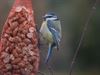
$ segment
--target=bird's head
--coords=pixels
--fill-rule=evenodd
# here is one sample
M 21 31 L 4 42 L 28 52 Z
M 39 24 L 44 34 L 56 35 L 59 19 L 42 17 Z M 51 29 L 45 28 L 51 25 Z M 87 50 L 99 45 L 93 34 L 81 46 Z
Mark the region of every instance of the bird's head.
M 44 21 L 45 20 L 59 20 L 57 16 L 56 17 L 55 13 L 51 12 L 48 13 L 43 16 Z

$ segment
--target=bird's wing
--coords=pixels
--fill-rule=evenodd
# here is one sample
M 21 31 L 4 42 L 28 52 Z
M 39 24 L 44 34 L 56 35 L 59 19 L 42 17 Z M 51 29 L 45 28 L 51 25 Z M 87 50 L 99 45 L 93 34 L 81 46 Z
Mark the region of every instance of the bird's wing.
M 59 45 L 60 39 L 60 37 L 61 39 L 60 34 L 56 29 L 53 22 L 50 20 L 48 20 L 47 23 L 48 28 L 53 35 L 53 39 L 56 45 L 58 50 L 59 50 Z

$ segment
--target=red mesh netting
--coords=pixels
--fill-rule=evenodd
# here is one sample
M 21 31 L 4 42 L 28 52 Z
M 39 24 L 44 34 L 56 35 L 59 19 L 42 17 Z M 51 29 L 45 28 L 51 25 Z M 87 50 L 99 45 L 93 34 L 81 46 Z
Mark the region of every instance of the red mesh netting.
M 1 35 L 0 52 L 0 75 L 33 75 L 37 72 L 38 68 L 39 60 L 38 41 L 36 34 L 37 36 L 37 34 L 34 21 L 32 7 L 31 0 L 16 0 L 10 13 L 8 16 L 6 23 L 4 25 L 3 30 Z

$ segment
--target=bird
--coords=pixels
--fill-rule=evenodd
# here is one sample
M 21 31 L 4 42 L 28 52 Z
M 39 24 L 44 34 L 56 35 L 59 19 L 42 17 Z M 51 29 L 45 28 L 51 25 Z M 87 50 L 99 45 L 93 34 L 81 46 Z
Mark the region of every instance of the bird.
M 48 12 L 50 13 L 46 13 L 43 17 L 43 21 L 39 31 L 40 31 L 41 35 L 41 38 L 42 36 L 47 43 L 48 45 L 48 51 L 45 61 L 45 62 L 47 65 L 49 60 L 50 60 L 52 53 L 53 48 L 57 48 L 55 49 L 59 50 L 59 47 L 62 35 L 61 34 L 61 23 L 57 15 L 53 12 Z

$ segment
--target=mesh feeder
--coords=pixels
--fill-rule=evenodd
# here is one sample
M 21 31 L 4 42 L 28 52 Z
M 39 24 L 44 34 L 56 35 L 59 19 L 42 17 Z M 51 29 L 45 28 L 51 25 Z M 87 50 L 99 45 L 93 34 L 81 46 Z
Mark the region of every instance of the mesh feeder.
M 38 70 L 39 60 L 39 56 L 38 41 L 37 36 L 36 27 L 34 22 L 33 13 L 31 2 L 31 0 L 16 0 L 4 25 L 3 30 L 1 35 L 0 50 L 0 75 L 34 75 L 36 74 Z

